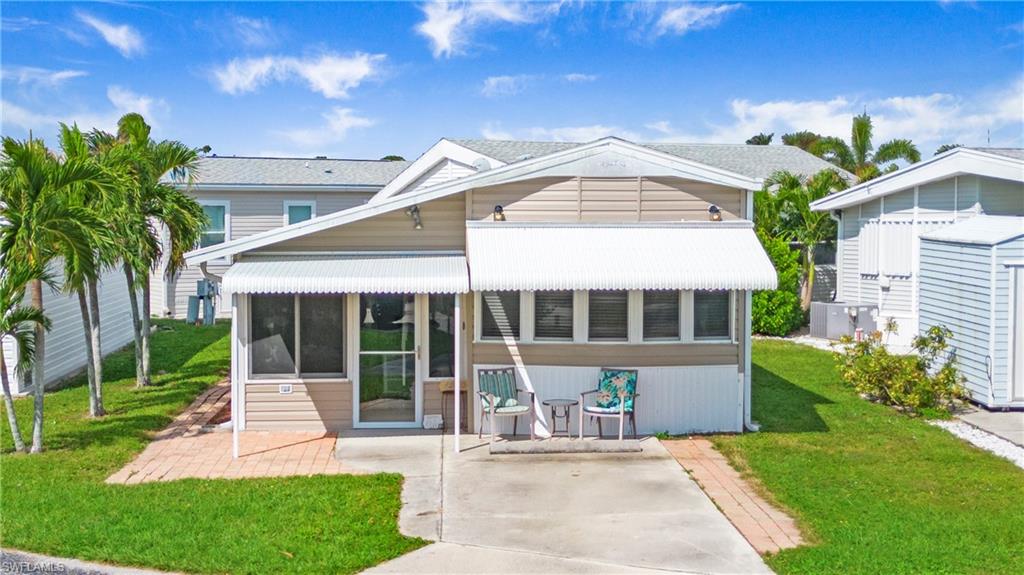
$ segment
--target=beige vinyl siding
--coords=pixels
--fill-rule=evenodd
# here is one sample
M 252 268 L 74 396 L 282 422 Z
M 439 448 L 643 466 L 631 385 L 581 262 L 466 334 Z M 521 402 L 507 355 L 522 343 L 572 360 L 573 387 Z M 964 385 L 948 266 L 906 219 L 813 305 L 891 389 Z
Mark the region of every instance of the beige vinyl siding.
M 534 343 L 536 344 L 517 344 L 519 355 L 526 365 L 564 366 L 605 366 L 642 367 L 716 365 L 738 365 L 741 353 L 738 345 L 730 343 L 646 344 Z M 504 365 L 513 363 L 511 352 L 503 342 L 476 342 L 473 346 L 473 363 L 485 365 Z
M 675 221 L 682 219 L 706 220 L 708 204 L 716 204 L 721 208 L 725 219 L 739 218 L 744 197 L 741 190 L 675 178 L 541 178 L 531 180 L 475 189 L 471 193 L 469 216 L 475 220 L 490 219 L 495 205 L 503 205 L 507 219 L 522 221 Z
M 412 218 L 401 209 L 363 220 L 278 243 L 267 247 L 265 251 L 340 251 L 351 250 L 360 251 L 465 249 L 465 207 L 463 194 L 423 203 L 419 205 L 423 230 L 414 230 Z
M 303 383 L 292 384 L 293 390 L 291 394 L 280 394 L 278 383 L 247 383 L 246 388 L 246 430 L 300 430 L 338 432 L 352 428 L 352 384 L 347 381 L 333 381 L 317 382 L 308 380 Z

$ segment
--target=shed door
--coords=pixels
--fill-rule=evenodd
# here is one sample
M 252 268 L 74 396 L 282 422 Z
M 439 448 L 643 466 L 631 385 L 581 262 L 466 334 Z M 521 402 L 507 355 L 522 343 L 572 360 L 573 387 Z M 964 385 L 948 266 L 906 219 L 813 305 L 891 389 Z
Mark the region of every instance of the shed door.
M 1014 267 L 1014 274 L 1013 330 L 1012 347 L 1012 393 L 1014 401 L 1024 401 L 1024 267 Z

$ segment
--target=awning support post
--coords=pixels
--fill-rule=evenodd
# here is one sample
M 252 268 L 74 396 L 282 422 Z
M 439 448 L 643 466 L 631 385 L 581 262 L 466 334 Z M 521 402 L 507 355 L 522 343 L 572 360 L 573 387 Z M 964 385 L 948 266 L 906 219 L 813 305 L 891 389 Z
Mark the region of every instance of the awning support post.
M 461 411 L 461 341 L 463 334 L 463 328 L 461 320 L 461 294 L 455 294 L 454 313 L 454 321 L 456 328 L 454 343 L 454 420 L 454 451 L 457 455 L 460 451 Z
M 232 321 L 230 338 L 231 362 L 230 374 L 231 380 L 231 402 L 232 442 L 232 458 L 236 460 L 239 456 L 239 427 L 240 411 L 239 407 L 240 397 L 239 389 L 240 385 L 238 363 L 238 298 L 237 294 L 231 294 L 231 317 Z

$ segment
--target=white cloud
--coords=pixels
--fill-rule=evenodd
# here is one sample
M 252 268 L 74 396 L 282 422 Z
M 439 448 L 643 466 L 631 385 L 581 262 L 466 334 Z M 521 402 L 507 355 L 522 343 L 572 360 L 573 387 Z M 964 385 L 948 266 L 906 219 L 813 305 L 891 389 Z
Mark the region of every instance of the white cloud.
M 564 74 L 563 79 L 570 83 L 583 83 L 596 81 L 599 77 L 595 74 L 575 73 Z
M 113 24 L 83 12 L 76 12 L 77 18 L 101 34 L 104 40 L 120 52 L 126 59 L 145 53 L 145 44 L 142 36 L 136 29 L 126 24 L 119 25 Z
M 71 79 L 88 75 L 86 71 L 76 70 L 52 70 L 34 67 L 16 66 L 8 66 L 0 69 L 0 77 L 6 81 L 12 81 L 22 86 L 50 88 L 56 88 Z
M 126 113 L 135 112 L 142 114 L 150 124 L 157 128 L 170 107 L 163 99 L 142 95 L 120 86 L 112 85 L 107 88 L 106 94 L 110 107 L 102 111 L 87 110 L 69 111 L 58 105 L 59 111 L 34 111 L 8 100 L 2 100 L 2 117 L 0 123 L 5 134 L 9 132 L 12 127 L 19 128 L 25 132 L 31 130 L 38 135 L 53 135 L 59 122 L 70 124 L 76 123 L 84 130 L 95 128 L 108 131 L 116 131 L 118 119 Z
M 474 32 L 485 25 L 502 23 L 516 25 L 532 23 L 548 16 L 557 15 L 561 5 L 557 3 L 550 4 L 523 2 L 449 2 L 442 0 L 435 0 L 421 7 L 426 19 L 415 26 L 416 32 L 427 38 L 435 58 L 464 54 L 471 43 Z
M 257 58 L 233 59 L 223 66 L 213 71 L 213 77 L 216 87 L 223 92 L 234 95 L 254 91 L 272 81 L 283 81 L 297 77 L 306 81 L 312 91 L 320 93 L 326 98 L 337 99 L 347 98 L 350 90 L 359 86 L 364 80 L 377 74 L 385 56 L 380 54 L 357 53 L 351 56 L 342 56 L 330 54 L 307 58 L 268 56 Z
M 265 18 L 251 18 L 243 16 L 233 16 L 231 19 L 234 30 L 234 35 L 243 46 L 255 48 L 264 47 L 274 44 L 277 40 L 277 35 L 270 21 Z
M 305 128 L 276 132 L 281 136 L 287 139 L 294 144 L 306 150 L 343 141 L 351 129 L 370 127 L 375 124 L 375 120 L 358 115 L 356 111 L 349 108 L 335 107 L 322 115 L 324 125 L 311 128 Z
M 686 3 L 666 10 L 660 15 L 654 30 L 655 35 L 659 36 L 669 33 L 677 35 L 683 35 L 690 31 L 718 26 L 726 15 L 740 8 L 742 4 L 694 4 Z
M 523 74 L 521 75 L 512 75 L 494 76 L 486 78 L 483 83 L 480 91 L 483 96 L 488 97 L 498 97 L 515 95 L 521 93 L 532 79 L 532 76 Z
M 17 17 L 9 18 L 5 17 L 0 20 L 0 29 L 4 32 L 18 32 L 47 25 L 47 22 L 32 18 L 26 17 Z

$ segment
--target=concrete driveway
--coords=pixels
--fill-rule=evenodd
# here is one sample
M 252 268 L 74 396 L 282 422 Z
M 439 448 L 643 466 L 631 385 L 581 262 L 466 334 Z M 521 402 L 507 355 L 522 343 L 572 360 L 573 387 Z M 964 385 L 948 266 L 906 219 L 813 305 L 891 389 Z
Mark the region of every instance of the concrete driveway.
M 464 438 L 464 452 L 457 456 L 451 453 L 450 435 L 402 434 L 390 437 L 341 437 L 337 446 L 343 467 L 354 470 L 402 472 L 406 477 L 400 526 L 403 532 L 440 542 L 371 569 L 370 573 L 744 573 L 771 573 L 754 550 L 655 438 L 644 440 L 642 453 L 538 455 L 490 455 L 486 445 Z

